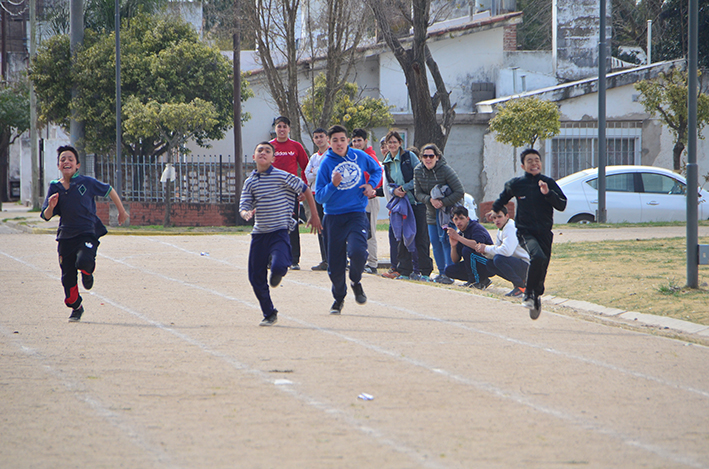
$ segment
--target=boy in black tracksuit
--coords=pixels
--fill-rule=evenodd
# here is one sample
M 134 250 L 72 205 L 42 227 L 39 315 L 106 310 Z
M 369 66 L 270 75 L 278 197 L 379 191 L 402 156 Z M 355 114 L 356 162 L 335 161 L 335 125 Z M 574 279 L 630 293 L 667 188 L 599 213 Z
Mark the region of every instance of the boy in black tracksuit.
M 528 271 L 527 286 L 523 304 L 529 308 L 531 319 L 537 319 L 541 311 L 541 296 L 544 292 L 544 283 L 551 255 L 553 236 L 551 229 L 553 224 L 553 209 L 563 211 L 568 201 L 554 179 L 541 174 L 542 162 L 538 150 L 528 149 L 521 153 L 522 168 L 526 172 L 523 176 L 514 178 L 507 182 L 503 191 L 493 204 L 491 213 L 497 212 L 515 196 L 517 204 L 515 221 L 520 244 L 530 254 L 530 266 Z

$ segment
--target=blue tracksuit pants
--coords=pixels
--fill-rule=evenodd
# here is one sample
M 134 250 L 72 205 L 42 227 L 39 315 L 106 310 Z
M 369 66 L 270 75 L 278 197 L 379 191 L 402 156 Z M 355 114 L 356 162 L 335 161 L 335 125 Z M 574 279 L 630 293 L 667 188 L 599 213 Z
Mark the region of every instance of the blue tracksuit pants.
M 356 284 L 360 282 L 368 255 L 367 246 L 367 237 L 369 229 L 369 223 L 366 213 L 362 211 L 335 215 L 326 214 L 324 218 L 325 245 L 327 250 L 328 272 L 332 285 L 332 293 L 335 300 L 342 301 L 347 293 L 346 277 L 347 257 L 350 261 L 350 271 L 349 276 L 351 281 Z
M 259 302 L 264 317 L 268 317 L 276 311 L 271 299 L 267 278 L 269 257 L 271 261 L 271 270 L 272 274 L 284 276 L 292 264 L 291 248 L 288 230 L 284 229 L 268 233 L 252 234 L 248 265 L 248 275 L 250 283 Z

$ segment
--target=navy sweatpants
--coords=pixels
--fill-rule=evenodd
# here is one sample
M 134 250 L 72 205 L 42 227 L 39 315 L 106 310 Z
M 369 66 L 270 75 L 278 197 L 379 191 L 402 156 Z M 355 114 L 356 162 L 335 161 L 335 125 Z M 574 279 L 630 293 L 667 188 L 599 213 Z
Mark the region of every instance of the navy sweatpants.
M 451 278 L 467 282 L 478 283 L 482 280 L 489 278 L 490 274 L 486 266 L 492 261 L 479 254 L 469 247 L 465 246 L 462 250 L 461 261 L 448 265 L 445 269 L 445 275 Z
M 59 239 L 58 246 L 59 262 L 61 269 L 61 281 L 64 288 L 66 306 L 75 309 L 81 305 L 82 298 L 79 294 L 77 282 L 78 272 L 80 271 L 86 274 L 93 274 L 95 267 L 95 260 L 99 243 L 95 236 L 87 234 L 67 239 Z
M 324 220 L 325 243 L 328 256 L 328 272 L 332 285 L 332 293 L 335 300 L 342 301 L 347 294 L 346 275 L 347 258 L 349 257 L 350 263 L 349 277 L 352 282 L 356 284 L 360 282 L 368 255 L 367 246 L 367 239 L 369 224 L 366 213 L 362 211 L 336 215 L 325 215 Z
M 288 230 L 283 229 L 268 233 L 252 233 L 248 264 L 248 273 L 249 281 L 260 304 L 264 317 L 268 317 L 276 311 L 271 299 L 267 278 L 269 257 L 271 261 L 271 270 L 272 274 L 284 276 L 292 264 L 290 238 Z

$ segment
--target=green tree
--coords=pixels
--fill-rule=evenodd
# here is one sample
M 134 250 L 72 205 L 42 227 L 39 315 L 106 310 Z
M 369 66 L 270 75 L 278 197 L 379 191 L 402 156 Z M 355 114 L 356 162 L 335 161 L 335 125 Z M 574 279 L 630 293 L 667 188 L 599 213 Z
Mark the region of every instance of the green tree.
M 150 100 L 144 104 L 134 95 L 127 100 L 124 110 L 126 116 L 125 129 L 126 138 L 137 140 L 159 138 L 160 142 L 165 144 L 168 163 L 172 163 L 176 150 L 198 135 L 208 132 L 218 124 L 218 114 L 214 105 L 197 97 L 189 103 L 160 103 L 154 100 Z M 171 226 L 170 216 L 172 195 L 172 182 L 168 180 L 165 195 L 165 210 L 164 226 Z
M 9 146 L 24 132 L 29 129 L 30 121 L 29 89 L 27 81 L 24 77 L 20 80 L 0 85 L 0 191 L 0 210 L 3 200 L 8 200 L 9 196 L 7 185 L 8 179 L 7 175 Z
M 144 104 L 152 100 L 164 104 L 190 103 L 197 98 L 212 103 L 215 109 L 217 124 L 195 133 L 194 138 L 200 146 L 208 139 L 217 140 L 223 138 L 225 133 L 233 124 L 232 111 L 233 87 L 231 63 L 217 49 L 200 42 L 197 34 L 190 25 L 178 18 L 137 15 L 128 25 L 124 23 L 121 33 L 122 95 L 126 102 L 133 96 Z M 113 34 L 102 35 L 87 30 L 83 48 L 77 54 L 76 66 L 72 68 L 69 57 L 69 39 L 65 36 L 58 36 L 44 42 L 32 63 L 30 76 L 36 87 L 42 120 L 55 122 L 68 129 L 71 108 L 75 108 L 86 127 L 85 147 L 87 152 L 103 154 L 113 151 L 115 146 L 115 38 Z M 168 150 L 168 143 L 155 134 L 152 138 L 123 139 L 123 154 L 155 158 Z M 245 100 L 252 95 L 247 82 L 242 80 L 241 101 Z M 80 90 L 79 98 L 71 101 L 71 83 L 76 83 Z M 242 114 L 242 122 L 249 117 Z
M 688 73 L 675 69 L 670 72 L 661 74 L 660 78 L 656 80 L 645 80 L 635 84 L 635 88 L 641 93 L 640 101 L 647 113 L 660 119 L 670 130 L 676 139 L 673 149 L 673 166 L 675 170 L 681 170 L 681 157 L 687 142 L 688 118 Z M 709 98 L 698 89 L 697 104 L 697 127 L 698 134 L 709 121 Z
M 544 101 L 536 97 L 514 99 L 499 107 L 496 115 L 489 123 L 490 130 L 496 132 L 495 139 L 501 143 L 510 144 L 516 147 L 526 147 L 533 148 L 535 143 L 539 139 L 549 139 L 560 133 L 560 113 L 555 103 Z
M 395 122 L 390 111 L 391 107 L 384 100 L 361 96 L 357 84 L 348 82 L 335 95 L 333 108 L 330 120 L 323 125 L 328 127 L 336 124 L 343 125 L 350 133 L 356 128 L 362 128 L 368 130 L 377 127 L 386 127 Z M 309 127 L 314 128 L 321 125 L 321 117 L 327 91 L 327 84 L 325 75 L 321 73 L 314 80 L 315 86 L 307 91 L 306 97 L 302 100 L 302 113 Z

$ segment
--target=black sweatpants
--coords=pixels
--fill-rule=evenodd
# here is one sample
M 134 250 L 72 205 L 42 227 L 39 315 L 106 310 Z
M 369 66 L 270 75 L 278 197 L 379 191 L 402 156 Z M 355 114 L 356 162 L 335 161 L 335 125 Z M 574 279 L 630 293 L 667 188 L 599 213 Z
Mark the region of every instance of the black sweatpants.
M 547 232 L 533 233 L 518 228 L 517 236 L 520 244 L 530 255 L 530 264 L 527 277 L 526 295 L 533 293 L 537 296 L 541 296 L 545 290 L 545 280 L 551 256 L 553 237 L 552 231 Z
M 85 274 L 93 274 L 95 267 L 95 260 L 99 243 L 95 236 L 90 234 L 86 234 L 71 238 L 58 240 L 58 246 L 59 262 L 62 274 L 61 279 L 65 294 L 65 306 L 75 309 L 81 305 L 82 299 L 78 291 L 77 279 L 79 270 Z

